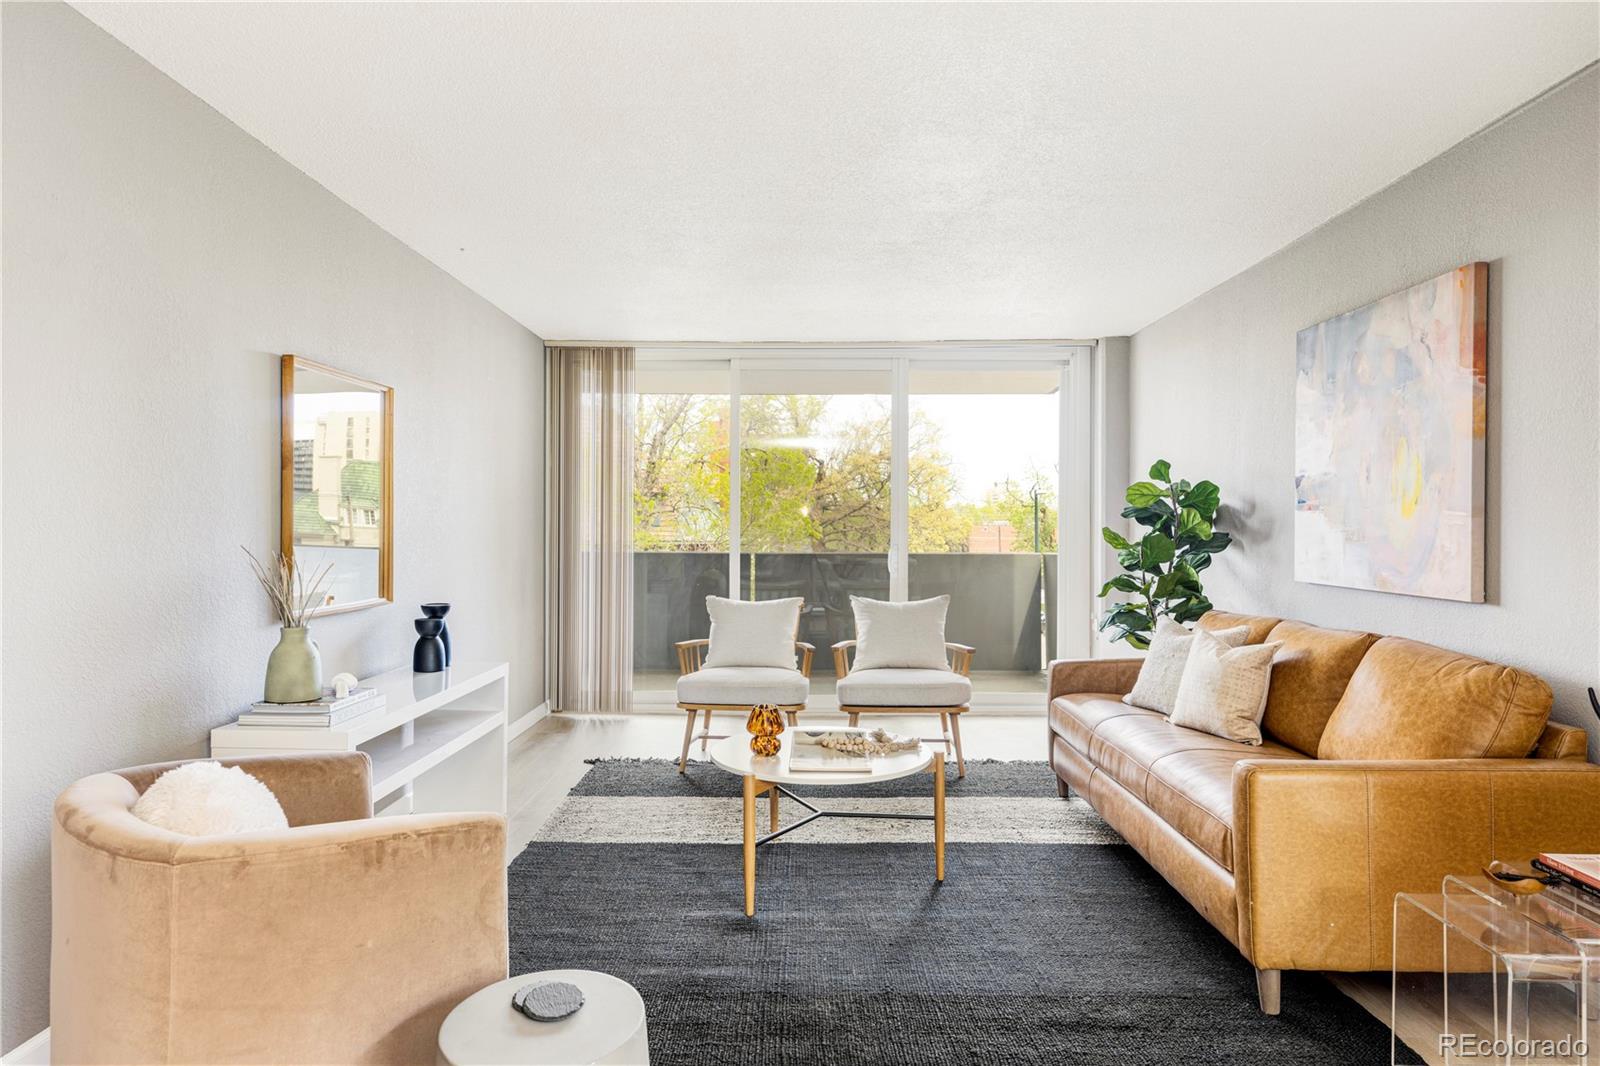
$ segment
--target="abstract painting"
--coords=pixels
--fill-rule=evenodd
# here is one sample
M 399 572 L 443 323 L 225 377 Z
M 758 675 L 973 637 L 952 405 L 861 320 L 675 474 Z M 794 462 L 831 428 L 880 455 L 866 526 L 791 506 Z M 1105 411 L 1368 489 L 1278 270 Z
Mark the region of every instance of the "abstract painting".
M 1300 331 L 1297 337 L 1295 578 L 1300 581 L 1472 602 L 1483 602 L 1485 480 L 1487 263 L 1473 263 Z

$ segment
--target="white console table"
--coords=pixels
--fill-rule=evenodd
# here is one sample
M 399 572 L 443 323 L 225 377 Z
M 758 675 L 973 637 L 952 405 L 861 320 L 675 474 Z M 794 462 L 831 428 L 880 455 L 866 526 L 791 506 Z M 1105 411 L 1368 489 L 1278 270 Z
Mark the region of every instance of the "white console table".
M 217 758 L 319 751 L 366 751 L 371 758 L 374 809 L 376 814 L 435 813 L 462 811 L 506 812 L 508 663 L 458 662 L 440 673 L 414 673 L 409 669 L 395 670 L 360 681 L 385 696 L 386 707 L 332 728 L 228 725 L 211 730 L 210 754 Z

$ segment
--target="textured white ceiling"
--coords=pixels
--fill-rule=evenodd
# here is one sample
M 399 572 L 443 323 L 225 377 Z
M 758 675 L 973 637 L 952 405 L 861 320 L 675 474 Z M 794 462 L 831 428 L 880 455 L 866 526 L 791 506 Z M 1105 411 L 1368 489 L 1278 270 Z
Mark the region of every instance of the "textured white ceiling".
M 535 331 L 549 338 L 668 340 L 907 340 L 1102 336 L 1134 330 L 1258 261 L 1597 57 L 1596 4 L 1158 5 L 934 5 L 81 4 L 80 10 L 296 166 Z

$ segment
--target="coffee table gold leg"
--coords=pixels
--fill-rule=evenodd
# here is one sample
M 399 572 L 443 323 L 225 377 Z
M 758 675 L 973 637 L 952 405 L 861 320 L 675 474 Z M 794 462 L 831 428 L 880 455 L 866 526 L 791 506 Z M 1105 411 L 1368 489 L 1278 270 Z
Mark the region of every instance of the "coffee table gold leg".
M 746 774 L 743 779 L 743 849 L 745 914 L 752 917 L 755 910 L 756 797 L 756 778 L 752 775 Z
M 942 753 L 934 760 L 934 816 L 936 863 L 936 880 L 941 883 L 945 876 L 945 776 L 944 757 Z
M 777 785 L 769 785 L 770 793 L 770 803 L 769 807 L 770 823 L 769 831 L 777 831 L 779 823 L 779 813 L 780 793 Z

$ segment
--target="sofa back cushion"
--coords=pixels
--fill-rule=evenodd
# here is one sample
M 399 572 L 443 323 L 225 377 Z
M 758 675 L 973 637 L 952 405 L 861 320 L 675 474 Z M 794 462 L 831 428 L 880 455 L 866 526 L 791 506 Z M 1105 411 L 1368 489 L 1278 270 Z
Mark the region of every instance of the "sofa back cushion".
M 1523 671 L 1407 639 L 1386 636 L 1373 644 L 1358 666 L 1319 740 L 1318 759 L 1425 759 L 1528 756 L 1543 731 L 1552 703 L 1552 691 L 1542 679 Z
M 1306 756 L 1315 756 L 1324 730 L 1360 663 L 1378 637 L 1369 633 L 1329 629 L 1287 619 L 1273 627 L 1267 639 L 1282 645 L 1274 663 L 1262 726 L 1265 733 Z
M 1205 613 L 1196 623 L 1197 628 L 1213 632 L 1244 626 L 1249 630 L 1244 643 L 1247 645 L 1260 644 L 1266 641 L 1268 635 L 1281 619 L 1264 616 L 1256 616 L 1212 610 Z

